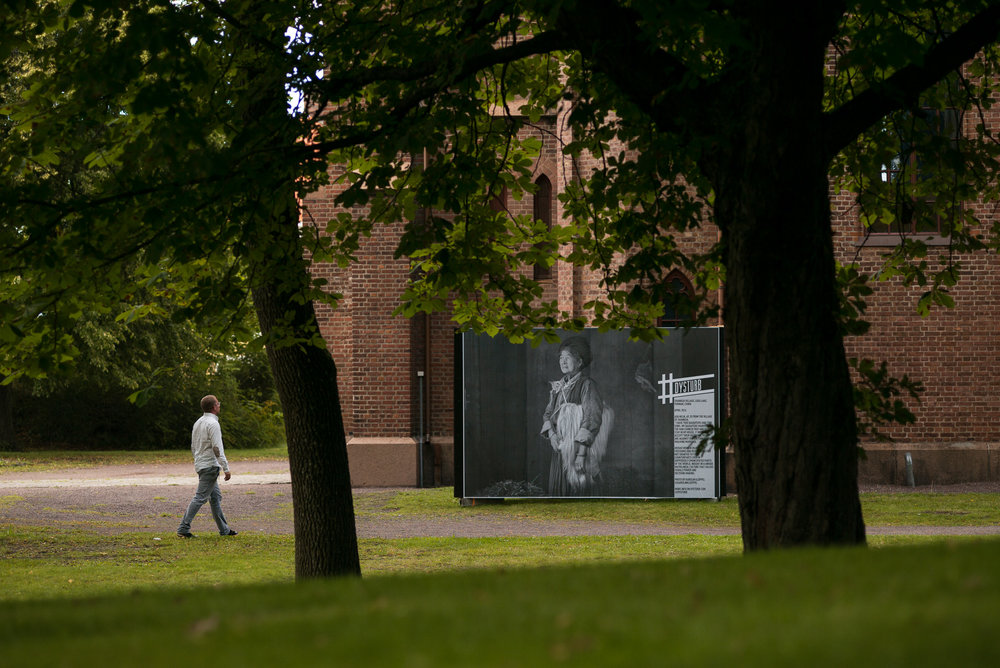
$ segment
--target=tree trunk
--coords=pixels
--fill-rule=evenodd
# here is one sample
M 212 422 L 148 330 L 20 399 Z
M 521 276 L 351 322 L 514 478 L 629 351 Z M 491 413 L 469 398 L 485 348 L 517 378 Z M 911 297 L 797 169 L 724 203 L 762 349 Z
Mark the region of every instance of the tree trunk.
M 270 160 L 271 151 L 285 149 L 301 140 L 301 128 L 287 113 L 285 61 L 245 27 L 270 26 L 267 6 L 246 0 L 225 4 L 238 18 L 235 90 L 239 91 L 243 125 L 233 143 L 244 151 L 242 167 L 254 175 L 243 194 L 243 214 L 248 226 L 248 259 L 252 272 L 252 296 L 283 411 L 292 484 L 295 533 L 295 572 L 298 579 L 342 575 L 361 575 L 346 442 L 334 362 L 321 335 L 310 296 L 313 291 L 299 232 L 299 213 L 295 190 L 299 170 L 280 170 Z M 275 35 L 274 44 L 280 44 L 283 36 Z
M 742 118 L 715 165 L 716 215 L 726 245 L 727 275 L 724 306 L 731 373 L 731 434 L 735 451 L 737 488 L 745 550 L 805 544 L 864 544 L 865 534 L 857 485 L 857 439 L 852 386 L 839 327 L 827 169 L 821 148 L 822 73 L 828 36 L 820 29 L 811 32 L 794 11 L 784 17 L 760 17 L 746 61 L 746 74 L 739 88 L 737 110 Z
M 337 384 L 336 366 L 320 336 L 312 302 L 306 299 L 309 278 L 299 244 L 295 203 L 291 197 L 282 219 L 276 220 L 267 253 L 261 253 L 261 264 L 254 266 L 259 279 L 253 290 L 254 302 L 284 415 L 294 504 L 295 548 L 295 572 L 298 579 L 342 575 L 361 575 L 345 434 Z M 288 344 L 293 337 L 298 342 Z

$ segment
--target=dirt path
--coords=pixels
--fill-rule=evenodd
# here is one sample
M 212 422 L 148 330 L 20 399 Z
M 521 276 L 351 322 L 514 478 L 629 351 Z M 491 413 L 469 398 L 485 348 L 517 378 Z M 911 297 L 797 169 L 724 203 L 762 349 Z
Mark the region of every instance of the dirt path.
M 36 472 L 13 472 L 0 475 L 0 525 L 6 524 L 86 529 L 112 533 L 140 530 L 172 535 L 193 493 L 196 479 L 189 465 L 154 465 L 150 466 L 116 466 Z M 679 535 L 684 534 L 737 535 L 738 529 L 693 528 L 643 523 L 574 521 L 547 521 L 528 518 L 494 517 L 462 512 L 456 501 L 456 513 L 448 517 L 394 517 L 383 509 L 398 489 L 355 489 L 358 536 L 364 538 L 608 535 Z M 293 534 L 291 485 L 286 461 L 234 463 L 232 480 L 222 483 L 224 508 L 231 525 L 241 531 L 281 534 Z M 869 534 L 999 535 L 1000 526 L 984 527 L 868 527 Z M 913 491 L 962 492 L 1000 492 L 1000 485 L 993 483 L 929 488 L 870 487 L 865 490 L 898 494 Z M 192 528 L 195 533 L 215 531 L 207 506 L 199 513 Z

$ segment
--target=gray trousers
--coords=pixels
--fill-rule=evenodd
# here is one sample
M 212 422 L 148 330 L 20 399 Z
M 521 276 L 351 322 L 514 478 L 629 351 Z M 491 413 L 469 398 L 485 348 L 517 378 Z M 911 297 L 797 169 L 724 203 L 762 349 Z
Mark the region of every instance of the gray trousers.
M 190 532 L 191 523 L 197 513 L 206 501 L 210 502 L 213 517 L 221 535 L 227 535 L 230 530 L 221 507 L 221 491 L 217 482 L 220 472 L 220 467 L 211 467 L 197 472 L 199 479 L 198 487 L 178 528 L 178 533 L 186 533 Z

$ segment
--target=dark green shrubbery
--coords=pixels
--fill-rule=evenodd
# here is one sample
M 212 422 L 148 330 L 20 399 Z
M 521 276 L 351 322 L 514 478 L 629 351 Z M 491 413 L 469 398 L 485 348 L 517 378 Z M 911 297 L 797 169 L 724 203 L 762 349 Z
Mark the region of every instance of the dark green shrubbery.
M 200 398 L 209 393 L 217 395 L 222 403 L 223 436 L 227 448 L 255 448 L 279 446 L 284 443 L 283 420 L 264 351 L 233 346 L 225 353 L 210 348 L 203 336 L 188 324 L 152 319 L 125 324 L 98 315 L 78 325 L 74 333 L 82 352 L 72 373 L 55 378 L 18 380 L 11 387 L 13 426 L 17 447 L 26 449 L 185 449 L 190 447 L 190 427 L 201 413 Z

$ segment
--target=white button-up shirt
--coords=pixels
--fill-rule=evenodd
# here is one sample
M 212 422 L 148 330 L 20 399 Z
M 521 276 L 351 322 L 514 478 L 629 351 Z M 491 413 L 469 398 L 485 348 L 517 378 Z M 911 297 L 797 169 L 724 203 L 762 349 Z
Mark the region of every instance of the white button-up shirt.
M 229 467 L 225 455 L 218 416 L 212 413 L 205 413 L 195 423 L 192 430 L 191 448 L 194 459 L 195 470 L 199 471 L 218 466 L 225 472 L 229 472 Z

